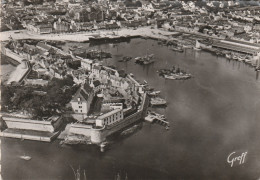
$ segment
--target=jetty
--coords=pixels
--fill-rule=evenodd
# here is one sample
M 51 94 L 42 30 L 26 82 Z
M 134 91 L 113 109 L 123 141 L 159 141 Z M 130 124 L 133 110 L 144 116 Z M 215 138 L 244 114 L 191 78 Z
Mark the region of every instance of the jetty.
M 166 122 L 166 117 L 165 119 L 164 115 L 161 115 L 157 113 L 153 112 L 148 112 L 148 114 L 145 118 L 145 121 L 147 121 L 151 123 L 157 123 L 161 125 L 169 127 L 169 123 L 170 124 L 167 120 Z

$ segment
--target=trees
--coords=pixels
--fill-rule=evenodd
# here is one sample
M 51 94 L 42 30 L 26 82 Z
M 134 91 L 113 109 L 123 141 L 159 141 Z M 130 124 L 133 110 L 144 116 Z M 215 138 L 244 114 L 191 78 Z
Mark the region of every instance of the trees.
M 28 86 L 16 86 L 18 87 L 10 86 L 2 86 L 2 100 L 1 98 L 2 111 L 6 111 L 10 110 L 17 111 L 25 111 L 32 115 L 35 118 L 41 119 L 43 117 L 54 115 L 66 111 L 66 104 L 70 102 L 72 96 L 79 87 L 75 85 L 71 76 L 67 76 L 67 77 L 63 79 L 59 79 L 53 78 L 50 82 L 46 87 Z M 38 93 L 40 92 L 47 92 L 45 93 Z

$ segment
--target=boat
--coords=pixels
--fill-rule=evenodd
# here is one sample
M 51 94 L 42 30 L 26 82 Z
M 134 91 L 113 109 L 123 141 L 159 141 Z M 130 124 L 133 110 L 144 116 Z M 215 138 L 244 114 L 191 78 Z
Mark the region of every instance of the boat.
M 134 77 L 133 73 L 129 73 L 129 76 Z
M 122 132 L 121 131 L 121 135 L 125 135 L 123 136 L 133 134 L 135 132 L 139 129 L 140 129 L 140 125 L 135 125 L 127 129 Z
M 171 49 L 171 50 L 180 52 L 184 52 L 184 50 L 180 47 L 174 47 L 172 48 Z
M 178 80 L 187 79 L 191 78 L 191 75 L 189 74 L 171 74 L 169 75 L 164 75 L 164 78 L 167 79 Z
M 32 159 L 31 158 L 30 156 L 29 156 L 24 155 L 19 157 L 22 159 L 27 161 Z
M 152 111 L 148 111 L 148 114 L 151 115 L 152 115 L 158 119 L 163 120 L 167 119 L 165 117 L 165 116 L 158 113 Z
M 183 70 L 181 70 L 178 66 L 177 69 L 174 65 L 171 69 L 161 69 L 156 72 L 158 72 L 160 76 L 164 77 L 165 79 L 180 80 L 188 79 L 192 77 L 192 75 L 187 73 Z
M 193 49 L 198 51 L 202 49 L 194 47 L 193 48 Z
M 135 63 L 143 65 L 147 65 L 153 63 L 154 63 L 154 59 L 153 61 L 154 55 L 152 54 L 148 55 L 147 55 L 143 57 L 136 57 L 135 59 Z
M 231 59 L 231 54 L 227 54 L 225 55 L 227 59 Z
M 245 61 L 245 57 L 241 56 L 239 56 L 238 59 L 238 61 Z
M 151 105 L 153 106 L 157 106 L 166 105 L 167 101 L 166 103 L 166 100 L 163 99 L 158 97 L 153 97 L 155 98 L 151 98 Z
M 182 47 L 183 48 L 188 49 L 193 47 L 191 45 L 187 45 L 183 44 Z
M 77 48 L 70 47 L 69 50 L 71 51 L 75 51 L 76 49 Z
M 126 56 L 124 57 L 120 60 L 118 61 L 121 62 L 126 62 L 131 60 L 132 58 L 133 57 Z
M 235 60 L 237 60 L 239 58 L 235 55 L 234 55 L 231 57 Z
M 152 96 L 156 96 L 160 94 L 160 91 L 151 91 L 147 93 L 149 94 L 148 95 Z

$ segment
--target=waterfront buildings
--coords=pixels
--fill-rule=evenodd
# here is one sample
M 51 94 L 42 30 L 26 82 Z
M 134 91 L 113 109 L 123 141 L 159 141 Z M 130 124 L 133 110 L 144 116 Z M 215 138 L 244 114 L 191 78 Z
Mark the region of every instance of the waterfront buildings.
M 72 108 L 75 113 L 78 113 L 87 115 L 90 109 L 90 106 L 93 100 L 94 94 L 93 88 L 90 87 L 89 84 L 86 83 L 80 87 L 72 99 L 70 103 L 71 103 Z

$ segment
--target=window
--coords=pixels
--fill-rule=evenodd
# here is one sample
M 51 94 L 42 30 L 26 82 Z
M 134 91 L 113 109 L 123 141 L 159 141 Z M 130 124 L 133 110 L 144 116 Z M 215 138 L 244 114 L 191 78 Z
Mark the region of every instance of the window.
M 82 108 L 82 106 L 79 106 L 79 108 Z

